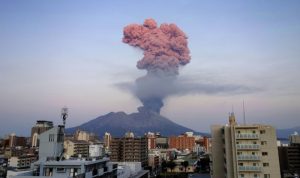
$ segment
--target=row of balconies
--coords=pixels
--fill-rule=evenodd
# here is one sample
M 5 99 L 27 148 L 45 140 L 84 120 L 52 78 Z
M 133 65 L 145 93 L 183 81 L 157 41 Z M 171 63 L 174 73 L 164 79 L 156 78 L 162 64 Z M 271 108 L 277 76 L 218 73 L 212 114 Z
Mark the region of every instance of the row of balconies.
M 236 139 L 259 139 L 259 135 L 258 134 L 250 133 L 239 133 L 241 134 L 236 134 Z
M 244 172 L 261 172 L 262 168 L 259 166 L 239 166 L 238 169 L 239 171 Z
M 251 160 L 256 161 L 260 160 L 260 156 L 256 155 L 238 155 L 237 158 L 239 160 L 250 160 L 253 161 Z
M 256 144 L 237 144 L 236 147 L 237 149 L 244 150 L 256 150 L 260 149 L 260 145 Z

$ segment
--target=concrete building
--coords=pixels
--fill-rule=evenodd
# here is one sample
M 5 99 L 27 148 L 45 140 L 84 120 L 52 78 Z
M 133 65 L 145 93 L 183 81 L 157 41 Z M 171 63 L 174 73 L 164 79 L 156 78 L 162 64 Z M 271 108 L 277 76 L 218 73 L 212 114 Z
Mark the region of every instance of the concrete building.
M 148 150 L 153 149 L 157 148 L 156 147 L 156 137 L 155 133 L 150 132 L 149 131 L 146 135 L 148 143 Z
M 192 133 L 193 132 L 189 132 L 179 136 L 173 136 L 169 137 L 169 148 L 174 148 L 182 151 L 187 149 L 191 151 L 192 151 L 195 145 L 195 138 Z
M 88 131 L 83 131 L 78 129 L 75 133 L 74 135 L 74 139 L 76 140 L 89 141 L 95 141 L 97 139 L 95 134 L 94 133 L 86 132 Z
M 3 140 L 3 147 L 6 148 L 24 147 L 27 145 L 27 138 L 25 137 L 20 136 L 16 136 L 16 134 L 14 133 L 12 133 Z
M 39 160 L 45 160 L 51 158 L 57 160 L 58 160 L 63 156 L 64 142 L 64 126 L 60 125 L 60 126 L 53 127 L 53 128 L 42 133 L 39 137 L 40 142 L 39 151 Z
M 237 125 L 234 114 L 232 112 L 229 117 L 229 125 L 222 126 L 220 125 L 215 125 L 211 127 L 212 139 L 212 178 L 219 178 L 225 177 L 230 178 L 248 178 L 252 177 L 263 178 L 280 178 L 280 173 L 278 153 L 276 138 L 276 132 L 273 127 L 264 125 Z
M 89 145 L 89 157 L 103 157 L 105 152 L 104 150 L 104 146 L 100 144 L 93 144 Z
M 67 140 L 65 141 L 64 142 L 64 148 L 65 150 L 64 155 L 68 157 L 81 157 L 85 158 L 89 156 L 89 142 L 82 140 Z
M 15 157 L 11 157 L 9 160 L 9 166 L 14 168 L 21 169 L 30 168 L 31 164 L 36 161 L 37 161 L 37 156 L 35 155 L 21 155 L 23 156 Z
M 117 178 L 149 178 L 149 170 L 144 170 L 142 167 L 140 162 L 114 162 L 118 164 Z
M 40 145 L 39 150 L 40 152 L 38 161 L 33 163 L 32 170 L 23 172 L 11 178 L 33 178 L 40 177 L 71 178 L 69 177 L 78 178 L 109 178 L 116 177 L 117 173 L 117 164 L 113 164 L 107 157 L 102 159 L 98 158 L 89 159 L 83 158 L 67 159 L 63 159 L 62 154 L 63 156 L 64 132 L 64 126 L 58 126 L 46 131 L 40 135 Z
M 169 147 L 168 139 L 169 138 L 160 136 L 156 138 L 156 148 L 163 149 L 168 149 Z
M 106 149 L 109 149 L 110 147 L 111 142 L 112 138 L 111 134 L 107 132 L 105 132 L 104 137 L 104 145 Z
M 300 136 L 297 134 L 295 134 L 290 136 L 290 142 L 288 146 L 279 146 L 278 148 L 280 164 L 280 169 L 282 178 L 288 178 L 292 177 L 293 178 L 297 176 L 299 177 L 300 175 Z
M 111 142 L 111 153 L 110 157 L 112 161 L 117 162 L 140 162 L 142 163 L 142 167 L 144 167 L 148 165 L 148 153 L 147 138 L 143 137 L 139 138 L 135 137 L 131 134 L 126 134 L 126 136 L 122 138 L 113 138 Z
M 38 138 L 40 134 L 52 128 L 53 128 L 53 123 L 52 121 L 38 120 L 35 125 L 36 126 L 32 127 L 31 132 L 31 146 L 33 147 L 37 147 L 39 146 L 39 142 Z

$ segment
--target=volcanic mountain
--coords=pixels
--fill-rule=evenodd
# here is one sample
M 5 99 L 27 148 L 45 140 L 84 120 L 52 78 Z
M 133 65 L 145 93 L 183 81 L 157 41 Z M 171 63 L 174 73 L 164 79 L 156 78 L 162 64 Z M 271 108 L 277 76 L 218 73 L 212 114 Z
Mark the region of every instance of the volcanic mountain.
M 207 135 L 204 133 L 198 133 L 193 130 L 177 124 L 153 111 L 145 109 L 144 107 L 138 108 L 139 112 L 135 113 L 127 114 L 124 112 L 111 112 L 107 114 L 94 119 L 76 127 L 70 128 L 67 129 L 67 133 L 74 133 L 78 129 L 87 131 L 92 132 L 102 137 L 106 131 L 112 134 L 112 136 L 119 137 L 123 136 L 127 131 L 131 131 L 138 136 L 142 136 L 148 132 L 159 132 L 161 135 L 166 136 L 177 135 L 181 134 L 185 132 L 191 131 L 198 134 L 202 134 Z

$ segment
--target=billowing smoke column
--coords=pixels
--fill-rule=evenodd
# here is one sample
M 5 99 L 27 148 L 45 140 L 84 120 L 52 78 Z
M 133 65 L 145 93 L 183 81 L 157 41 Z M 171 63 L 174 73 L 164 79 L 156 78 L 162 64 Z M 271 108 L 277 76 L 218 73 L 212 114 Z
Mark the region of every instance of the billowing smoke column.
M 147 75 L 136 80 L 136 89 L 135 94 L 141 101 L 146 109 L 160 113 L 160 110 L 163 105 L 163 99 L 171 93 L 170 87 L 175 86 L 174 83 L 179 72 L 179 67 L 188 64 L 191 58 L 189 54 L 187 39 L 186 35 L 174 24 L 162 24 L 158 27 L 156 23 L 153 19 L 146 19 L 143 25 L 133 24 L 129 25 L 124 28 L 124 33 L 123 42 L 135 47 L 142 49 L 144 56 L 141 60 L 137 62 L 137 69 L 147 69 Z

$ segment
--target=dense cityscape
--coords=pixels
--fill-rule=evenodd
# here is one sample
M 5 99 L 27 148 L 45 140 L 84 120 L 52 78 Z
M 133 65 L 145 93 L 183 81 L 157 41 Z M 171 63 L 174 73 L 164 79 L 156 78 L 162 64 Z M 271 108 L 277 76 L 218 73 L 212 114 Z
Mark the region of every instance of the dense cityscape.
M 175 136 L 165 136 L 150 131 L 141 136 L 135 136 L 134 132 L 127 131 L 123 137 L 115 137 L 107 132 L 101 136 L 79 129 L 74 133 L 65 133 L 65 126 L 67 118 L 67 108 L 62 108 L 62 125 L 54 125 L 53 121 L 38 120 L 32 128 L 30 137 L 22 137 L 12 133 L 6 136 L 0 140 L 0 176 L 12 178 L 47 177 L 68 177 L 80 178 L 103 177 L 119 177 L 123 178 L 134 177 L 206 177 L 218 178 L 223 176 L 232 177 L 279 178 L 298 177 L 300 172 L 300 136 L 296 133 L 290 135 L 288 144 L 277 140 L 275 128 L 269 125 L 249 124 L 237 124 L 233 111 L 230 114 L 226 125 L 211 125 L 211 135 L 196 135 L 192 132 L 188 132 Z

